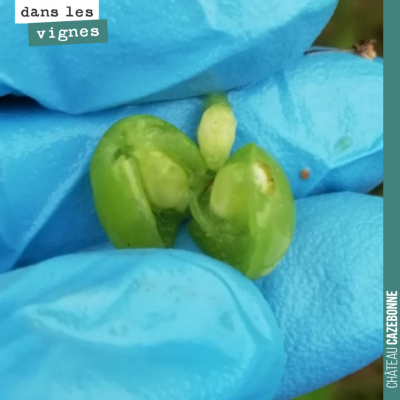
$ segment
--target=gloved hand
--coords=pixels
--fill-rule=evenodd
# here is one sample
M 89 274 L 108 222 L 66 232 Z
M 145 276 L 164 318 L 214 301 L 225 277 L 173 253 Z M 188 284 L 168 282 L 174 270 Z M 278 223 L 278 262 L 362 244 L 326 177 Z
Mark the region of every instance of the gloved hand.
M 281 377 L 283 352 L 274 317 L 254 286 L 237 272 L 205 256 L 176 251 L 86 251 L 107 242 L 94 213 L 87 173 L 91 154 L 102 133 L 119 118 L 134 113 L 151 113 L 172 122 L 189 135 L 193 135 L 201 113 L 200 99 L 122 108 L 82 117 L 72 117 L 50 112 L 32 104 L 2 104 L 0 140 L 1 197 L 0 210 L 0 267 L 3 271 L 41 261 L 52 256 L 80 250 L 85 252 L 51 260 L 0 275 L 0 395 L 8 400 L 33 399 L 109 399 L 170 400 L 267 400 L 273 398 Z M 365 365 L 381 354 L 382 320 L 382 199 L 351 193 L 337 193 L 297 200 L 297 230 L 292 247 L 275 272 L 256 283 L 271 307 L 283 336 L 286 364 L 277 399 L 288 399 L 333 381 Z M 317 54 L 304 57 L 291 67 L 267 80 L 229 94 L 239 125 L 236 148 L 251 140 L 276 156 L 288 174 L 297 198 L 333 191 L 367 191 L 382 180 L 382 65 L 345 54 Z M 177 248 L 198 251 L 183 230 Z M 310 178 L 304 182 L 299 176 L 303 167 L 311 170 Z
M 183 229 L 176 246 L 190 251 L 166 250 L 95 251 L 56 258 L 37 265 L 0 275 L 0 397 L 9 400 L 63 399 L 76 400 L 132 400 L 271 400 L 280 383 L 277 399 L 286 400 L 334 381 L 368 364 L 382 353 L 382 286 L 383 244 L 382 199 L 361 194 L 337 193 L 297 200 L 298 224 L 293 244 L 285 258 L 272 274 L 258 281 L 257 285 L 270 304 L 283 334 L 284 346 L 272 312 L 253 284 L 238 272 L 213 259 L 190 252 L 197 250 Z M 285 360 L 284 379 L 280 380 Z
M 73 255 L 57 258 L 32 267 L 0 276 L 0 398 L 11 400 L 67 399 L 72 400 L 144 399 L 148 400 L 255 399 L 253 395 L 266 393 L 267 399 L 278 387 L 284 364 L 282 339 L 271 310 L 255 286 L 233 269 L 208 257 L 172 250 L 138 250 Z
M 283 334 L 286 359 L 284 375 L 275 400 L 287 400 L 317 389 L 352 373 L 371 363 L 383 353 L 382 337 L 383 301 L 382 295 L 383 275 L 383 199 L 362 194 L 348 193 L 335 193 L 301 199 L 296 202 L 297 226 L 293 242 L 287 254 L 274 272 L 255 282 L 271 306 Z M 183 228 L 176 247 L 194 252 L 199 251 Z M 260 395 L 254 400 L 264 400 Z
M 0 0 L 0 24 L 2 28 L 0 44 L 0 95 L 16 91 L 35 99 L 48 108 L 75 114 L 113 107 L 133 102 L 143 102 L 175 99 L 222 91 L 251 83 L 270 75 L 296 59 L 315 39 L 329 20 L 337 4 L 337 0 L 217 0 L 211 1 L 191 0 L 189 8 L 187 0 L 166 1 L 162 0 L 99 0 L 100 18 L 107 18 L 109 38 L 108 43 L 68 46 L 28 47 L 27 26 L 14 23 L 15 7 L 11 0 Z
M 332 191 L 345 191 L 368 192 L 383 181 L 383 65 L 378 62 L 373 62 L 348 54 L 321 53 L 302 57 L 294 65 L 264 81 L 229 93 L 229 98 L 238 121 L 238 128 L 234 151 L 252 141 L 272 154 L 280 162 L 288 176 L 296 198 Z M 88 175 L 88 168 L 93 151 L 99 139 L 109 126 L 121 118 L 133 114 L 151 114 L 167 120 L 193 138 L 203 109 L 200 99 L 186 100 L 120 108 L 99 113 L 73 117 L 49 111 L 34 104 L 4 103 L 0 110 L 0 163 L 4 178 L 1 186 L 2 200 L 0 207 L 0 272 L 14 267 L 28 265 L 56 255 L 69 253 L 108 242 L 96 217 Z M 309 180 L 303 180 L 300 173 L 304 169 L 311 170 Z

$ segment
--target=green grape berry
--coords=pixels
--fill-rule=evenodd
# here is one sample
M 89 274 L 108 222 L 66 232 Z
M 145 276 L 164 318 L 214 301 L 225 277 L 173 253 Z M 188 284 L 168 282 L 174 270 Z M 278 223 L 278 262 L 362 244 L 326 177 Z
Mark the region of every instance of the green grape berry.
M 123 119 L 115 124 L 104 134 L 95 151 L 90 166 L 90 177 L 96 210 L 102 226 L 113 245 L 117 248 L 143 248 L 152 247 L 165 248 L 173 245 L 179 226 L 188 213 L 189 202 L 192 196 L 202 190 L 207 183 L 207 167 L 205 161 L 197 147 L 191 140 L 174 126 L 156 117 L 147 115 L 138 115 Z
M 195 242 L 207 253 L 211 256 L 226 262 L 238 269 L 249 278 L 256 279 L 270 273 L 289 248 L 295 230 L 295 208 L 293 196 L 288 179 L 279 164 L 268 154 L 254 144 L 248 144 L 234 154 L 219 171 L 211 185 L 196 196 L 192 198 L 190 206 L 193 217 L 190 224 L 190 233 Z

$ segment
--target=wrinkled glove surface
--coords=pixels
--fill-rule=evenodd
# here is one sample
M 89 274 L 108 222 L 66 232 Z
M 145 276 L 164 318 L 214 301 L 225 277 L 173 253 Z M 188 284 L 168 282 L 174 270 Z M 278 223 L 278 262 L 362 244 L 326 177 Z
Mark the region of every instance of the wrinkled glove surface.
M 301 199 L 296 202 L 297 216 L 297 228 L 293 242 L 287 254 L 274 272 L 255 282 L 271 306 L 283 334 L 286 357 L 284 376 L 276 400 L 287 400 L 321 387 L 359 370 L 379 357 L 383 351 L 382 336 L 383 300 L 382 296 L 383 274 L 383 199 L 362 194 L 350 193 L 335 193 Z M 193 252 L 200 252 L 186 231 L 182 229 L 176 247 Z
M 59 46 L 28 47 L 27 25 L 14 23 L 14 1 L 0 0 L 0 23 L 2 27 L 0 45 L 0 95 L 16 92 L 32 97 L 48 108 L 75 114 L 104 109 L 134 102 L 176 99 L 223 91 L 254 82 L 270 75 L 296 59 L 315 39 L 329 20 L 337 4 L 337 0 L 191 0 L 188 8 L 188 0 L 167 1 L 163 0 L 99 0 L 100 19 L 106 18 L 108 23 L 108 43 Z
M 370 363 L 382 353 L 382 329 L 383 199 L 360 194 L 338 193 L 297 200 L 298 225 L 293 244 L 288 254 L 272 274 L 255 283 L 271 306 L 273 314 L 254 284 L 229 267 L 213 259 L 197 254 L 198 250 L 183 228 L 176 246 L 182 250 L 115 251 L 110 248 L 56 258 L 31 267 L 0 275 L 0 397 L 11 400 L 30 399 L 132 399 L 247 400 L 290 399 L 341 378 Z M 284 339 L 284 353 L 274 314 Z M 285 365 L 283 381 L 280 381 L 284 359 Z M 273 396 L 280 382 L 279 393 Z
M 284 360 L 281 334 L 269 306 L 253 283 L 228 266 L 206 257 L 180 251 L 144 250 L 81 254 L 70 255 L 44 262 L 39 265 L 0 276 L 0 398 L 9 400 L 64 399 L 74 400 L 143 399 L 150 400 L 253 399 L 276 392 L 282 373 Z

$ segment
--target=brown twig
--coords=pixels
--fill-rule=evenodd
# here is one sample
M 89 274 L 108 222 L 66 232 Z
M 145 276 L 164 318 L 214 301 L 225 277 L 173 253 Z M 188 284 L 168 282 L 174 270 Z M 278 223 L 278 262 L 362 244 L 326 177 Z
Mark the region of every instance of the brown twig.
M 317 49 L 309 50 L 304 53 L 306 55 L 317 53 L 330 52 L 341 52 L 350 53 L 361 57 L 370 60 L 374 60 L 377 56 L 376 52 L 375 47 L 376 40 L 361 40 L 356 42 L 351 49 L 341 50 L 343 49 Z

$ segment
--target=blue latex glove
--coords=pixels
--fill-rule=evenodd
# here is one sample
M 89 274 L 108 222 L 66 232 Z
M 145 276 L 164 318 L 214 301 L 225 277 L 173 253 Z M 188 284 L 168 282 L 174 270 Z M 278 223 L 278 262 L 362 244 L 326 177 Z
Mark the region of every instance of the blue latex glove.
M 382 199 L 359 194 L 338 193 L 297 200 L 298 225 L 293 244 L 285 258 L 273 273 L 256 283 L 271 306 L 284 336 L 284 352 L 273 314 L 252 283 L 231 268 L 210 258 L 190 252 L 171 250 L 146 250 L 89 252 L 56 258 L 31 267 L 0 275 L 0 399 L 64 400 L 132 400 L 285 400 L 336 380 L 366 365 L 382 353 L 382 282 L 383 248 Z M 193 251 L 197 250 L 183 229 L 177 246 Z M 280 381 L 284 357 L 286 361 L 284 377 L 277 396 L 273 395 Z
M 383 283 L 383 199 L 355 193 L 338 193 L 300 199 L 296 202 L 297 224 L 294 240 L 287 254 L 277 268 L 268 276 L 258 280 L 256 284 L 269 302 L 284 336 L 286 359 L 284 375 L 276 400 L 287 400 L 319 388 L 344 377 L 364 367 L 382 355 L 383 317 L 382 287 Z M 183 228 L 175 247 L 195 252 L 200 252 Z M 258 400 L 265 400 L 261 395 Z
M 373 62 L 348 54 L 329 53 L 304 56 L 292 66 L 264 81 L 229 93 L 229 98 L 239 123 L 234 151 L 249 142 L 255 142 L 276 157 L 289 177 L 296 198 L 332 191 L 349 191 L 368 192 L 383 180 L 383 67 L 380 62 Z M 55 255 L 64 254 L 99 245 L 108 242 L 95 216 L 88 174 L 88 166 L 94 149 L 100 137 L 111 124 L 128 115 L 142 113 L 154 114 L 173 123 L 193 138 L 202 113 L 201 99 L 186 100 L 120 108 L 100 113 L 73 117 L 48 111 L 36 105 L 4 103 L 0 110 L 0 166 L 3 176 L 0 187 L 0 271 L 34 263 Z M 310 178 L 306 182 L 300 178 L 302 168 L 310 168 Z
M 232 268 L 206 257 L 178 251 L 143 250 L 73 255 L 48 261 L 34 267 L 0 276 L 0 398 L 10 400 L 111 400 L 246 400 L 271 399 L 279 384 L 283 369 L 284 357 L 281 335 L 272 312 L 256 287 Z
M 296 59 L 310 46 L 329 20 L 337 4 L 337 0 L 191 0 L 188 8 L 188 0 L 167 1 L 163 0 L 100 0 L 100 18 L 108 20 L 109 43 L 69 46 L 28 47 L 27 25 L 14 24 L 14 1 L 0 0 L 0 24 L 2 28 L 0 43 L 0 95 L 15 91 L 34 98 L 46 107 L 74 114 L 108 108 L 133 102 L 182 98 L 229 89 L 254 82 L 270 75 Z

